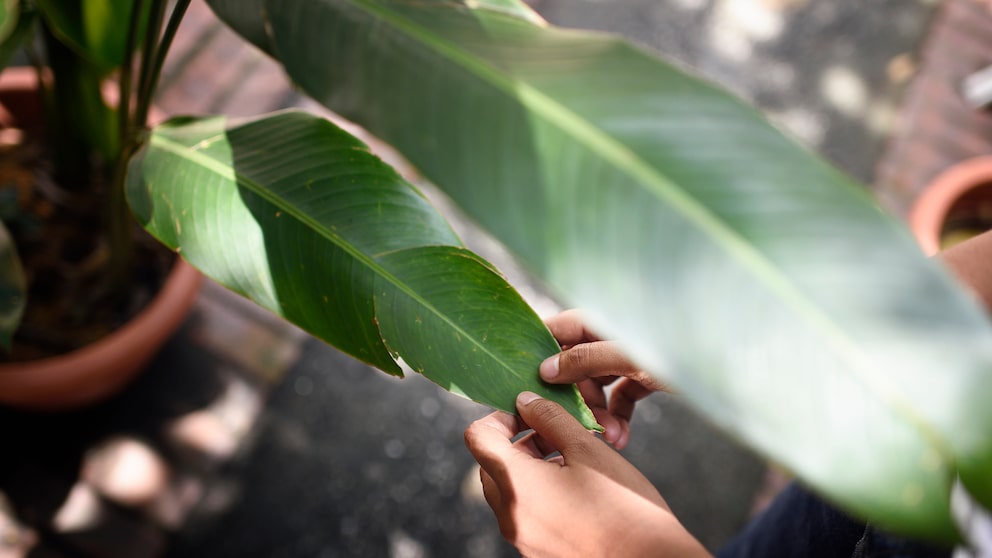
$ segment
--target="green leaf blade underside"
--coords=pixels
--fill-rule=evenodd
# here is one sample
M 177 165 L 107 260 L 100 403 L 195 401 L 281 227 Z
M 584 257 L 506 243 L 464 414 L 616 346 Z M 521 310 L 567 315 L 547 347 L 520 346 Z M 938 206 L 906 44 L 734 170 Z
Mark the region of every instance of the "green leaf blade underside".
M 27 284 L 23 268 L 12 237 L 4 224 L 0 221 L 0 344 L 5 349 L 10 350 L 14 334 L 19 326 L 27 302 Z
M 131 163 L 127 196 L 137 218 L 154 236 L 217 281 L 273 311 L 348 354 L 391 373 L 402 375 L 392 355 L 400 356 L 438 385 L 497 408 L 513 412 L 516 393 L 530 389 L 560 402 L 593 429 L 596 423 L 575 389 L 543 386 L 537 374 L 539 362 L 559 349 L 539 318 L 489 265 L 466 251 L 441 215 L 417 191 L 366 149 L 365 145 L 327 121 L 298 112 L 286 112 L 238 124 L 228 124 L 224 118 L 176 119 L 155 129 L 148 144 Z M 410 330 L 406 320 L 427 324 L 427 329 Z M 419 351 L 419 342 L 434 348 L 427 355 Z
M 266 28 L 269 17 L 265 0 L 210 0 L 209 5 L 216 14 L 234 28 L 247 40 L 263 51 L 271 54 L 272 48 Z M 545 24 L 543 18 L 521 0 L 425 0 L 437 4 L 460 5 L 487 10 L 517 18 L 539 25 Z
M 268 17 L 265 5 L 265 0 L 214 0 L 208 3 L 212 10 L 221 18 L 235 28 L 247 40 L 263 51 L 271 53 L 271 46 L 265 28 Z
M 539 25 L 546 25 L 546 21 L 528 5 L 521 0 L 462 0 L 457 3 L 474 10 L 490 10 L 501 14 L 519 18 L 528 22 Z M 436 0 L 438 3 L 443 2 L 451 3 L 451 0 Z
M 272 3 L 269 41 L 290 75 L 311 96 L 394 145 L 458 203 L 512 249 L 564 301 L 587 309 L 599 330 L 622 341 L 637 361 L 679 390 L 714 421 L 791 470 L 833 501 L 888 528 L 945 541 L 955 536 L 948 514 L 949 484 L 957 474 L 981 502 L 992 505 L 992 405 L 992 335 L 987 318 L 944 271 L 925 259 L 901 226 L 883 214 L 854 183 L 783 136 L 751 108 L 717 88 L 613 37 L 544 27 L 488 10 L 471 10 L 456 5 L 375 0 L 289 0 Z

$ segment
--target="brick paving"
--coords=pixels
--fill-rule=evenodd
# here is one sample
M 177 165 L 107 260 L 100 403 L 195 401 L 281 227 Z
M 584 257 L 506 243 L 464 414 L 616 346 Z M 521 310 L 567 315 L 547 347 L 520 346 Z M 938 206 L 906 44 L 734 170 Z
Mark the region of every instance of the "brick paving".
M 878 165 L 875 189 L 883 203 L 903 215 L 927 184 L 941 172 L 957 162 L 978 155 L 992 153 L 992 112 L 976 109 L 968 105 L 962 93 L 962 86 L 966 77 L 992 63 L 992 15 L 988 3 L 975 0 L 945 0 L 936 17 L 923 46 L 917 73 L 906 92 L 898 120 L 899 125 Z
M 245 116 L 263 113 L 290 106 L 299 99 L 279 65 L 245 41 L 216 19 L 204 0 L 193 0 L 186 17 L 178 32 L 163 71 L 156 103 L 166 114 L 224 114 L 234 116 Z

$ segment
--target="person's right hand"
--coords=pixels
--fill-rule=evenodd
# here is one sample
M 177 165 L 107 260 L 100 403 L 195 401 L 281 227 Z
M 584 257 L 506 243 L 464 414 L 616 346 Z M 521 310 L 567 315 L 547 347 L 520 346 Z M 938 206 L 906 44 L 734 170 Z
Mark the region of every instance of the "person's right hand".
M 630 422 L 637 402 L 655 391 L 668 391 L 666 387 L 630 361 L 615 342 L 604 340 L 589 330 L 579 310 L 567 310 L 545 321 L 547 326 L 563 348 L 562 352 L 547 359 L 540 366 L 540 377 L 549 383 L 562 384 L 575 383 L 600 424 L 604 429 L 603 438 L 618 449 L 623 449 L 630 440 Z M 604 388 L 615 383 L 608 401 Z
M 710 555 L 680 523 L 651 482 L 617 452 L 591 434 L 559 405 L 526 391 L 517 397 L 518 418 L 503 412 L 496 412 L 473 423 L 465 432 L 466 445 L 480 465 L 480 476 L 486 500 L 496 515 L 502 535 L 526 556 L 534 558 L 629 556 L 644 557 L 704 558 Z M 533 432 L 520 436 L 529 427 Z

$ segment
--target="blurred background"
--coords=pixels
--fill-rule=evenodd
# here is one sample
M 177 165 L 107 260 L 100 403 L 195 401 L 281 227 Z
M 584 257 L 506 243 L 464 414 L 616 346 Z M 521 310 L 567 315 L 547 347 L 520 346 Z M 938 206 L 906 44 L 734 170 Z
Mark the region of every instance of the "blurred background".
M 464 427 L 490 410 L 449 394 L 414 373 L 401 381 L 362 365 L 215 285 L 206 284 L 182 330 L 126 391 L 99 405 L 71 413 L 43 414 L 0 408 L 0 557 L 329 557 L 348 556 L 401 558 L 518 556 L 502 539 L 494 517 L 482 497 L 476 468 L 461 439 Z M 889 209 L 901 215 L 935 174 L 959 160 L 989 150 L 989 118 L 960 94 L 963 80 L 992 62 L 992 16 L 983 2 L 967 0 L 531 0 L 532 6 L 553 24 L 618 33 L 725 86 L 759 106 L 789 134 L 867 184 Z M 639 404 L 630 447 L 623 452 L 656 485 L 691 532 L 713 551 L 726 542 L 786 482 L 785 476 L 713 429 L 673 395 L 657 394 Z M 244 116 L 294 106 L 335 118 L 293 89 L 276 65 L 220 24 L 202 0 L 194 0 L 166 63 L 157 104 L 167 114 L 221 113 Z M 544 317 L 561 309 L 542 295 L 494 242 L 476 230 L 387 148 L 365 136 L 377 151 L 423 186 L 451 217 L 466 243 L 498 265 Z

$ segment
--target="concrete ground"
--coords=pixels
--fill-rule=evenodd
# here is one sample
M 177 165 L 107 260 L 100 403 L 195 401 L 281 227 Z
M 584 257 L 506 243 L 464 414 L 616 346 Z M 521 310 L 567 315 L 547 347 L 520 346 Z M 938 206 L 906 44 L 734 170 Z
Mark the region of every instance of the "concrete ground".
M 25 528 L 38 556 L 389 557 L 397 558 L 517 556 L 500 537 L 495 520 L 479 494 L 474 463 L 461 442 L 464 427 L 489 410 L 449 394 L 416 375 L 400 381 L 363 366 L 212 285 L 205 290 L 185 330 L 167 347 L 150 372 L 126 393 L 95 410 L 47 419 L 35 427 L 22 414 L 0 411 L 0 424 L 23 433 L 4 444 L 7 466 L 0 465 L 0 486 L 25 524 L 38 525 L 80 487 L 94 486 L 109 528 L 90 527 L 81 541 L 53 528 Z M 896 122 L 901 93 L 915 71 L 918 50 L 934 6 L 924 0 L 545 0 L 531 2 L 552 23 L 620 33 L 693 68 L 758 104 L 787 130 L 855 176 L 868 182 Z M 639 404 L 632 443 L 624 454 L 655 483 L 686 526 L 713 550 L 745 524 L 765 477 L 765 463 L 709 427 L 675 397 L 658 394 Z M 163 77 L 160 104 L 167 113 L 212 112 L 251 114 L 293 105 L 319 110 L 294 92 L 272 63 L 219 28 L 201 1 L 195 0 Z M 169 473 L 159 496 L 136 511 L 109 504 L 99 481 L 75 478 L 78 463 L 90 461 L 103 440 L 117 436 L 133 437 L 157 453 Z M 557 310 L 495 246 L 452 212 L 466 242 L 502 267 L 541 314 Z M 46 441 L 73 440 L 66 451 L 53 453 L 33 435 L 41 433 Z M 39 492 L 30 487 L 46 484 L 54 488 Z M 0 528 L 5 503 L 0 497 Z

